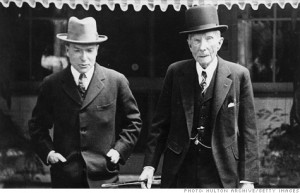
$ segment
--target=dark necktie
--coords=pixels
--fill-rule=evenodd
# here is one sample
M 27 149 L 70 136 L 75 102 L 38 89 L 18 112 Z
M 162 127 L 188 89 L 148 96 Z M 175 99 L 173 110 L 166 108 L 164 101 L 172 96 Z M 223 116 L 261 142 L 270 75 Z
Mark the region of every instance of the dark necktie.
M 205 71 L 202 71 L 201 77 L 202 75 L 202 80 L 200 84 L 201 90 L 201 92 L 203 92 L 205 87 L 207 83 L 206 82 L 207 75 Z
M 85 80 L 86 76 L 84 73 L 81 73 L 79 77 L 78 85 L 78 89 L 80 94 L 83 99 L 85 96 L 86 89 L 84 85 L 83 80 L 84 78 Z

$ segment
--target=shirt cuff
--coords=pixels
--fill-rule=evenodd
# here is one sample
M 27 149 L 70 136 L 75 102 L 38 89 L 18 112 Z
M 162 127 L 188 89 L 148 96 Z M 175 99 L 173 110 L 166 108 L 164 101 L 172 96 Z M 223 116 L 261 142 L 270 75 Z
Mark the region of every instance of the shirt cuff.
M 55 153 L 54 149 L 53 151 L 52 149 L 48 154 L 46 161 L 47 164 L 49 164 L 49 158 L 50 154 Z
M 150 169 L 155 170 L 155 168 L 151 166 L 146 166 L 142 169 L 146 170 L 144 169 Z
M 249 183 L 253 184 L 254 182 L 247 181 L 245 180 L 241 180 L 240 183 Z

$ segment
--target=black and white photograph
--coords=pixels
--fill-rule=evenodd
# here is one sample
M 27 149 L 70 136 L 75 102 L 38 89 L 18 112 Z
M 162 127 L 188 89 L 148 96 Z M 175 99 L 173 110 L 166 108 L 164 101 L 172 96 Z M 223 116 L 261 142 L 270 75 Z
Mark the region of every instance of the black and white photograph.
M 240 192 L 273 189 L 297 190 L 300 185 L 300 0 L 83 0 L 0 0 L 0 189 L 99 189 L 99 191 L 116 189 L 140 191 L 147 188 L 155 191 L 171 189 L 185 193 L 208 193 L 203 190 L 211 189 L 223 193 L 230 189 L 248 189 Z

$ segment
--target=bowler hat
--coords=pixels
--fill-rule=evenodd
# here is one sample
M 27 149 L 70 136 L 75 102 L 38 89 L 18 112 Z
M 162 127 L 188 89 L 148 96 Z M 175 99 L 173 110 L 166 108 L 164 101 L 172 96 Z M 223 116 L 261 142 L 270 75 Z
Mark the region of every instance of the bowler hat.
M 189 9 L 185 12 L 186 27 L 185 31 L 180 32 L 181 34 L 185 34 L 192 33 L 209 31 L 214 30 L 219 30 L 222 32 L 221 33 L 226 31 L 228 27 L 227 25 L 219 25 L 219 22 L 217 10 L 214 6 L 210 5 L 204 5 L 202 6 L 196 6 Z
M 108 39 L 107 36 L 103 35 L 98 35 L 96 22 L 94 18 L 90 17 L 85 18 L 81 20 L 75 17 L 71 17 L 69 20 L 68 25 L 68 31 L 67 33 L 63 33 L 57 34 L 57 38 L 58 38 L 66 42 L 78 44 L 97 44 L 105 41 Z

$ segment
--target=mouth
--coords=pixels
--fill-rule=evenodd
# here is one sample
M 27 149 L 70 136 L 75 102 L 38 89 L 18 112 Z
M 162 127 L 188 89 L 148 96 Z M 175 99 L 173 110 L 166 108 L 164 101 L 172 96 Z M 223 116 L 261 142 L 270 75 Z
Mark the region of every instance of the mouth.
M 80 64 L 78 65 L 82 68 L 88 67 L 90 65 L 86 64 Z

